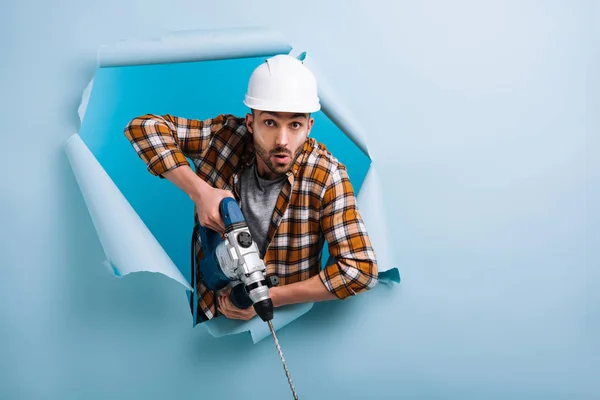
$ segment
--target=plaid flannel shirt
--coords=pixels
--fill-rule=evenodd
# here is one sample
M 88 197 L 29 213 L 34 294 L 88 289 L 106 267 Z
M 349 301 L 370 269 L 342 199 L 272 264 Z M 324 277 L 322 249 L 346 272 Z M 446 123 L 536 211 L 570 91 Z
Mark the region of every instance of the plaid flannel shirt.
M 378 270 L 376 256 L 357 206 L 354 192 L 345 167 L 320 143 L 310 137 L 304 142 L 303 150 L 296 160 L 277 200 L 268 231 L 268 246 L 264 259 L 268 276 L 276 275 L 281 286 L 308 279 L 318 274 L 325 287 L 339 299 L 345 299 L 373 288 L 378 282 Z M 242 170 L 255 162 L 253 143 L 243 118 L 228 114 L 223 114 L 204 120 L 191 119 L 169 115 L 146 114 L 131 120 L 124 129 L 125 135 L 151 174 L 164 179 L 162 174 L 180 166 L 190 165 L 186 157 L 193 161 L 198 176 L 213 187 L 231 191 L 239 202 L 239 177 Z M 215 293 L 204 286 L 196 271 L 192 271 L 197 296 L 198 322 L 219 316 Z M 194 244 L 192 250 L 198 264 L 203 256 L 199 236 L 193 233 Z M 330 256 L 334 262 L 321 269 L 324 239 L 328 244 Z M 195 227 L 199 221 L 194 211 Z

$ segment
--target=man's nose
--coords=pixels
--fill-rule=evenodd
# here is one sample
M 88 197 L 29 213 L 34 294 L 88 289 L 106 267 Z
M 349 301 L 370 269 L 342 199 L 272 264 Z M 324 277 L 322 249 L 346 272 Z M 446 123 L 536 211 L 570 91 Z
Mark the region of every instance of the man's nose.
M 289 139 L 289 133 L 287 129 L 288 128 L 283 127 L 282 128 L 278 130 L 276 137 L 276 145 L 284 147 L 287 146 Z

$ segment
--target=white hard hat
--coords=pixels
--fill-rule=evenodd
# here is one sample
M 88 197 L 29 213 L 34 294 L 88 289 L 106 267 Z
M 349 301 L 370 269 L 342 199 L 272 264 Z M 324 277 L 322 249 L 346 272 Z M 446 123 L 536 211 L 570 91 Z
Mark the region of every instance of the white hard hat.
M 311 71 L 297 58 L 287 55 L 277 55 L 268 59 L 254 70 L 250 78 L 244 103 L 249 108 L 263 111 L 309 113 L 319 111 L 321 106 L 319 100 L 316 79 Z

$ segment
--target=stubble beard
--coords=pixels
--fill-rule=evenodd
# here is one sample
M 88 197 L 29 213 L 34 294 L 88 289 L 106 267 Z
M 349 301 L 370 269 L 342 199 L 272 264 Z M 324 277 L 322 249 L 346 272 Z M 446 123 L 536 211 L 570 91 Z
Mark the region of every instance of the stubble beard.
M 279 147 L 274 149 L 269 152 L 265 149 L 255 142 L 254 145 L 257 154 L 263 161 L 267 167 L 271 172 L 277 176 L 280 176 L 285 174 L 291 169 L 300 153 L 302 152 L 303 146 L 299 146 L 293 155 L 288 149 Z M 271 161 L 271 156 L 276 154 L 280 154 L 283 153 L 290 155 L 290 160 L 287 165 L 275 164 Z

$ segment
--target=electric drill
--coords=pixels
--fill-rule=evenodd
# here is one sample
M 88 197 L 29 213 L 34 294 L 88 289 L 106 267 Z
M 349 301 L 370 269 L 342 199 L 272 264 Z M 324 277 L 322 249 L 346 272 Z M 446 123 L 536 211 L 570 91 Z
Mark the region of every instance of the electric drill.
M 231 290 L 229 298 L 234 306 L 243 309 L 253 306 L 258 316 L 268 324 L 284 368 L 294 399 L 299 399 L 296 392 L 272 324 L 273 314 L 273 304 L 269 294 L 269 288 L 279 283 L 276 279 L 266 279 L 266 266 L 260 257 L 258 247 L 253 239 L 240 207 L 235 199 L 229 197 L 223 199 L 218 207 L 225 226 L 224 238 L 217 232 L 200 225 L 201 244 L 204 256 L 199 265 L 199 272 L 206 286 L 215 292 L 222 289 L 233 282 L 235 286 Z
M 253 306 L 257 314 L 263 321 L 267 322 L 273 320 L 273 304 L 269 294 L 269 288 L 277 282 L 266 278 L 266 266 L 260 257 L 258 248 L 253 238 L 237 201 L 233 198 L 227 197 L 221 201 L 219 208 L 225 227 L 224 240 L 219 233 L 200 225 L 201 244 L 204 256 L 199 265 L 199 271 L 204 283 L 210 290 L 217 291 L 222 289 L 232 282 L 235 284 L 230 293 L 230 298 L 234 306 L 243 309 Z

